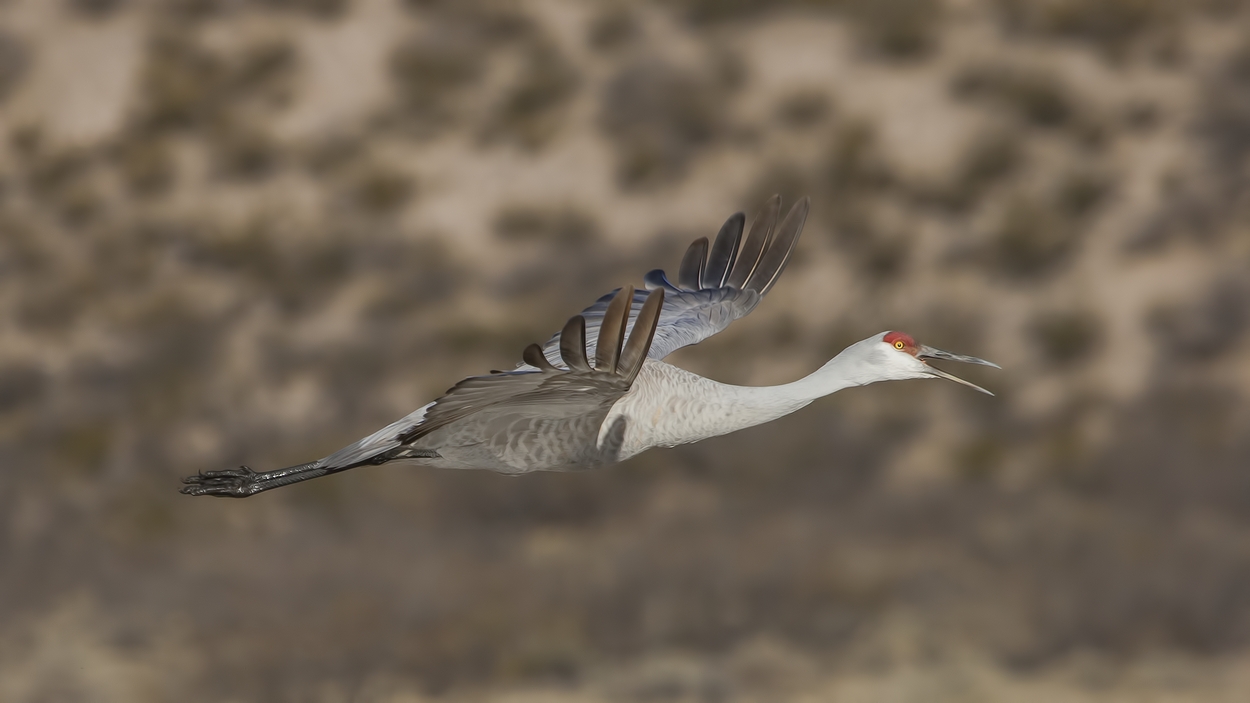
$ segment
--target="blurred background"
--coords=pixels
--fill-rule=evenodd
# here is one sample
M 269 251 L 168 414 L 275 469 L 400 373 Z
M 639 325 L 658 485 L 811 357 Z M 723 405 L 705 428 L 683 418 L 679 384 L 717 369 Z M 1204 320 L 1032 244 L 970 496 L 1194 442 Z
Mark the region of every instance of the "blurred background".
M 0 0 L 0 699 L 7 701 L 666 701 L 1236 701 L 1250 690 L 1250 11 L 1234 0 L 686 0 L 582 3 L 565 0 Z M 594 298 L 659 266 L 674 270 L 687 243 L 773 194 L 813 197 L 812 214 L 787 275 L 751 317 L 672 361 L 727 383 L 772 384 L 804 376 L 853 340 L 902 328 L 929 345 L 999 361 L 1004 370 L 955 369 L 998 393 L 994 399 L 949 383 L 898 382 L 848 390 L 767 426 L 588 473 L 515 477 L 388 466 L 358 470 L 236 502 L 179 496 L 181 475 L 244 463 L 265 470 L 318 458 L 429 401 L 463 376 L 509 366 Z

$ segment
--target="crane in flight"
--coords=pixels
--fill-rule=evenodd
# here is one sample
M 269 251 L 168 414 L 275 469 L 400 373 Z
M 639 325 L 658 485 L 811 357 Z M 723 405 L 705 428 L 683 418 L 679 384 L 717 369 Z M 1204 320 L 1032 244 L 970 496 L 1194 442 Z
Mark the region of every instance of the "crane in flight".
M 851 345 L 807 377 L 790 383 L 762 388 L 721 384 L 664 362 L 673 350 L 705 340 L 752 311 L 778 280 L 795 247 L 810 207 L 807 197 L 798 201 L 778 224 L 781 198 L 773 195 L 743 240 L 745 216 L 737 212 L 725 222 L 711 246 L 706 236 L 695 241 L 684 254 L 675 284 L 658 268 L 644 276 L 645 292 L 626 286 L 604 296 L 577 315 L 543 345 L 530 344 L 516 369 L 463 379 L 439 398 L 380 430 L 316 461 L 267 472 L 255 472 L 247 467 L 203 472 L 184 479 L 183 494 L 242 498 L 290 484 L 359 467 L 398 462 L 442 468 L 485 469 L 508 474 L 593 468 L 620 462 L 653 447 L 669 447 L 695 442 L 768 422 L 797 411 L 817 399 L 843 389 L 888 380 L 946 378 L 985 393 L 990 392 L 928 364 L 931 359 L 995 366 L 990 362 L 921 345 L 902 331 L 883 332 Z

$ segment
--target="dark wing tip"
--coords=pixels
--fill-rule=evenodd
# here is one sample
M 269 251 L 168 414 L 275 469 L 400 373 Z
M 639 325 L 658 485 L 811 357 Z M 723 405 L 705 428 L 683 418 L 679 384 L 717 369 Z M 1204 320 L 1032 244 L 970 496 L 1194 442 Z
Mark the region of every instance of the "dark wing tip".
M 719 231 L 708 256 L 708 262 L 702 277 L 702 289 L 723 287 L 736 260 L 745 223 L 745 213 L 737 212 L 728 218 Z
M 740 289 L 751 279 L 763 255 L 769 244 L 776 225 L 781 199 L 779 194 L 775 194 L 766 201 L 764 208 L 753 222 L 742 249 L 732 270 L 726 280 L 726 285 Z
M 622 353 L 618 369 L 631 383 L 636 378 L 644 363 L 653 341 L 665 295 L 664 289 L 658 289 L 651 292 L 646 299 L 636 319 L 632 333 Z
M 798 200 L 790 209 L 780 224 L 776 226 L 774 233 L 761 255 L 758 264 L 745 283 L 745 288 L 758 291 L 762 295 L 766 294 L 777 281 L 788 262 L 804 226 L 810 205 L 810 199 L 805 197 Z
M 633 285 L 627 285 L 617 291 L 609 304 L 600 323 L 595 356 L 595 367 L 597 371 L 612 372 L 617 368 L 634 293 Z
M 560 347 L 561 357 L 570 370 L 588 373 L 591 369 L 586 353 L 586 320 L 581 314 L 570 318 L 562 330 L 560 337 Z
M 700 290 L 707 261 L 709 242 L 706 237 L 701 237 L 690 244 L 684 255 L 679 268 L 678 280 L 681 287 L 688 290 Z
M 525 363 L 545 371 L 559 371 L 548 360 L 544 354 L 541 346 L 535 343 L 527 346 L 524 351 L 522 357 Z

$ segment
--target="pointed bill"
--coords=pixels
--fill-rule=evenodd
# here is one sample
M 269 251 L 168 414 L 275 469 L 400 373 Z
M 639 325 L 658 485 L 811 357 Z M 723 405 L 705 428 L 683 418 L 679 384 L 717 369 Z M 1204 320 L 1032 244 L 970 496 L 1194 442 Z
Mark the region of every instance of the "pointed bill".
M 917 354 L 918 358 L 922 360 L 933 359 L 962 362 L 988 366 L 995 368 L 1001 368 L 995 363 L 975 357 L 954 354 L 927 346 L 921 346 Z M 956 382 L 983 393 L 993 396 L 993 393 L 977 385 L 934 367 L 929 366 L 929 371 L 933 376 L 942 378 Z

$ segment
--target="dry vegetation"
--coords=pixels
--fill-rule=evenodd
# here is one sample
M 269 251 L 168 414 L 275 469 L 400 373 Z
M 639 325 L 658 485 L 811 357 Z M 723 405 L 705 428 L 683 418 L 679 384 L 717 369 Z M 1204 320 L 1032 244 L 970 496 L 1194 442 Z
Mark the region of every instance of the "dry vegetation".
M 1250 9 L 1232 0 L 717 1 L 570 3 L 415 0 L 176 0 L 0 1 L 0 581 L 0 700 L 203 701 L 741 701 L 754 700 L 1237 701 L 1250 689 L 1250 252 Z M 1000 393 L 994 400 L 936 384 L 891 384 L 849 391 L 772 425 L 594 473 L 514 477 L 382 467 L 324 479 L 241 502 L 191 500 L 175 493 L 181 474 L 234 463 L 277 467 L 325 454 L 427 401 L 463 375 L 506 366 L 585 303 L 657 266 L 675 267 L 685 243 L 774 192 L 813 196 L 813 213 L 791 270 L 753 317 L 677 361 L 726 381 L 768 384 L 804 374 L 848 343 L 893 326 L 933 345 L 998 360 L 1005 371 L 972 376 Z

